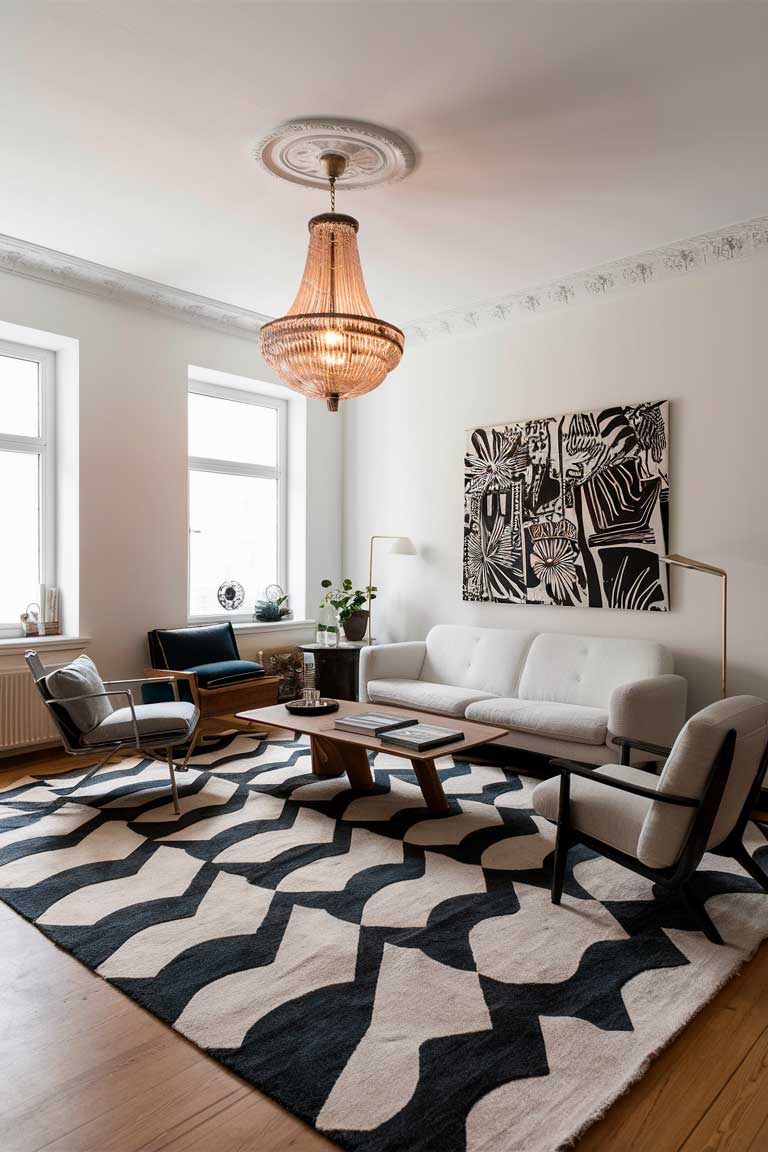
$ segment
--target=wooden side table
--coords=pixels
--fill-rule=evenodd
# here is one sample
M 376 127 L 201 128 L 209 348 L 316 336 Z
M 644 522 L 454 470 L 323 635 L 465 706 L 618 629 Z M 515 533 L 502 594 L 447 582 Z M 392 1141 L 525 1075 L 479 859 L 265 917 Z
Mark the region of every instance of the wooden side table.
M 299 645 L 302 651 L 313 655 L 315 662 L 315 685 L 323 697 L 334 699 L 358 701 L 359 667 L 359 656 L 361 648 L 366 646 L 368 642 L 344 642 L 335 647 L 328 647 L 318 644 Z

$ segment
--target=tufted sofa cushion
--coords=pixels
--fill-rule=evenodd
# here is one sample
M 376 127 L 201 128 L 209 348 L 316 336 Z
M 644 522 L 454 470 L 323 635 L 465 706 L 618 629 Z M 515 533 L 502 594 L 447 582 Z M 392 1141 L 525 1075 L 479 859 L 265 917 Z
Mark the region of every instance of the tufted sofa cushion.
M 617 685 L 673 672 L 671 657 L 661 645 L 640 639 L 615 639 L 587 636 L 541 633 L 531 642 L 517 694 L 521 699 L 549 701 L 607 709 L 612 691 Z
M 516 695 L 521 671 L 533 638 L 533 634 L 505 629 L 493 629 L 446 625 L 438 625 L 431 629 L 426 640 L 426 652 L 419 679 L 431 683 L 454 685 L 492 695 L 509 697 Z

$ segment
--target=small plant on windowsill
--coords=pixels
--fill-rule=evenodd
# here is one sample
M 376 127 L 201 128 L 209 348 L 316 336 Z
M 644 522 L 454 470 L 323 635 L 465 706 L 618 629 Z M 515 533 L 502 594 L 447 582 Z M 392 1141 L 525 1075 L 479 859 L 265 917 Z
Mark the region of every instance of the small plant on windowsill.
M 354 589 L 351 579 L 343 579 L 339 588 L 334 588 L 332 581 L 326 579 L 321 582 L 326 591 L 321 607 L 321 611 L 330 605 L 336 613 L 336 617 L 343 628 L 347 641 L 361 641 L 365 634 L 369 613 L 365 606 L 369 600 L 376 599 L 376 586 L 367 586 L 363 589 Z M 317 630 L 324 631 L 322 621 Z M 328 631 L 327 624 L 324 630 Z
M 258 622 L 279 622 L 286 614 L 286 610 L 284 606 L 288 598 L 286 594 L 273 601 L 271 600 L 260 600 L 256 602 L 254 616 Z

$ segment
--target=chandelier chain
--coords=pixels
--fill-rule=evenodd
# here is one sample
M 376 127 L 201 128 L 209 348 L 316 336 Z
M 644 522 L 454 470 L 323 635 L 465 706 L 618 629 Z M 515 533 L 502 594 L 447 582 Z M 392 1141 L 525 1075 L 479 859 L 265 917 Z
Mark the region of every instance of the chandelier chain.
M 335 191 L 336 177 L 332 175 L 329 179 L 330 188 L 330 192 L 331 212 L 335 214 Z

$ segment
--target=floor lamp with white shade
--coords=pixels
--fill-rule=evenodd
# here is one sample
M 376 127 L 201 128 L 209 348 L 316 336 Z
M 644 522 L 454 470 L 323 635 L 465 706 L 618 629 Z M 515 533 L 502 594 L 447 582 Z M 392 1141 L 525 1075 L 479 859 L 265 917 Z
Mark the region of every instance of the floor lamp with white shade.
M 405 536 L 385 535 L 374 535 L 370 538 L 369 561 L 369 573 L 368 588 L 373 587 L 373 574 L 374 542 L 378 540 L 384 540 L 391 541 L 388 550 L 390 554 L 401 555 L 416 555 L 416 550 L 410 538 Z M 368 601 L 368 632 L 367 641 L 370 646 L 372 642 L 371 594 L 369 590 Z

